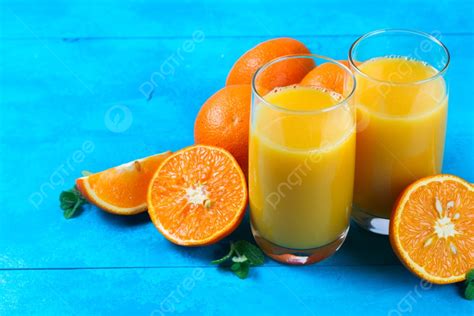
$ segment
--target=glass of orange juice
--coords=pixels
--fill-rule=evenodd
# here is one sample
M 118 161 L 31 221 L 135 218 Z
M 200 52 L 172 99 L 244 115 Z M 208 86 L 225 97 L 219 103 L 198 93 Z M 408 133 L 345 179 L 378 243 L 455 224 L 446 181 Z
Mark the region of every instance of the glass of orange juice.
M 349 53 L 349 61 L 356 78 L 357 86 L 354 96 L 354 101 L 357 111 L 357 142 L 353 218 L 361 226 L 370 231 L 382 234 L 388 234 L 389 218 L 396 199 L 407 186 L 419 178 L 440 173 L 442 167 L 445 139 L 448 99 L 448 88 L 446 82 L 446 74 L 449 63 L 449 51 L 436 37 L 426 33 L 407 30 L 378 30 L 362 36 L 352 46 Z
M 350 69 L 338 62 L 329 58 L 313 55 L 287 56 L 271 61 L 256 72 L 252 82 L 252 103 L 249 148 L 249 194 L 252 231 L 257 243 L 267 255 L 278 261 L 291 264 L 311 264 L 332 255 L 342 244 L 348 231 L 353 193 L 355 158 L 355 109 L 352 102 L 355 81 Z M 336 92 L 318 85 L 307 86 L 299 83 L 304 75 L 317 65 L 330 62 L 338 69 L 343 83 L 341 91 Z

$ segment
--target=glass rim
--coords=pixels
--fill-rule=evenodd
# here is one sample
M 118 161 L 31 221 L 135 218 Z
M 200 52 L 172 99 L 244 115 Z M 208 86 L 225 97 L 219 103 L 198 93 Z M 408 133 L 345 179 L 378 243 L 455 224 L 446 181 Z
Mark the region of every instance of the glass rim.
M 345 104 L 354 94 L 356 86 L 356 82 L 355 77 L 351 70 L 348 67 L 334 59 L 325 56 L 313 54 L 290 54 L 292 55 L 287 55 L 276 58 L 264 64 L 263 66 L 259 67 L 252 77 L 251 84 L 251 88 L 254 95 L 263 103 L 267 106 L 279 111 L 287 113 L 291 113 L 301 115 L 309 115 L 322 113 L 329 112 L 335 110 Z M 281 61 L 289 59 L 297 59 L 295 58 L 317 59 L 323 59 L 336 65 L 343 69 L 345 72 L 349 74 L 352 79 L 353 84 L 352 88 L 350 92 L 347 96 L 343 96 L 342 100 L 338 101 L 336 104 L 319 109 L 313 110 L 291 110 L 273 103 L 269 102 L 257 91 L 256 84 L 256 78 L 264 71 L 270 66 Z
M 441 41 L 434 36 L 426 32 L 409 29 L 386 28 L 372 31 L 364 34 L 355 40 L 351 46 L 349 50 L 348 60 L 350 65 L 354 68 L 357 73 L 366 78 L 380 83 L 403 86 L 415 85 L 427 83 L 440 77 L 445 74 L 449 66 L 451 57 L 448 49 Z M 432 76 L 425 79 L 408 82 L 395 82 L 387 80 L 378 79 L 371 76 L 362 71 L 355 63 L 353 59 L 353 52 L 359 43 L 366 39 L 379 34 L 384 34 L 386 33 L 401 33 L 416 35 L 421 36 L 433 42 L 442 48 L 446 55 L 447 59 L 442 69 Z

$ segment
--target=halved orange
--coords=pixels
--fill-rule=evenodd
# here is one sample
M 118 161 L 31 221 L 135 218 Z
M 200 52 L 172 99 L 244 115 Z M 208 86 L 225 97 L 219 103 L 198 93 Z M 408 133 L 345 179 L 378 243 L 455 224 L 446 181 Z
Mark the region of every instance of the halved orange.
M 149 215 L 157 229 L 170 241 L 178 245 L 193 246 L 208 245 L 216 242 L 228 235 L 239 225 L 244 215 L 247 202 L 247 189 L 245 177 L 235 158 L 228 152 L 221 148 L 203 145 L 195 145 L 181 150 L 168 157 L 158 169 L 152 179 L 148 191 L 147 201 Z
M 433 283 L 444 284 L 462 281 L 469 270 L 474 268 L 474 186 L 461 178 L 451 175 L 435 175 L 418 180 L 405 189 L 401 195 L 391 215 L 389 236 L 391 244 L 396 254 L 408 269 L 421 278 Z
M 83 196 L 91 203 L 103 210 L 114 214 L 123 215 L 131 215 L 143 212 L 147 209 L 146 200 L 147 189 L 151 179 L 158 167 L 171 153 L 168 151 L 163 153 L 136 160 L 104 171 L 76 179 L 76 186 Z

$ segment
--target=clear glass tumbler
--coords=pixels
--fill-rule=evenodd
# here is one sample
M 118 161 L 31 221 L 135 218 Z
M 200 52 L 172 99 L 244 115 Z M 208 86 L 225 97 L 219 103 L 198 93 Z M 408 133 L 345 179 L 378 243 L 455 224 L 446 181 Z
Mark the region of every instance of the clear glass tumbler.
M 276 260 L 291 264 L 310 264 L 321 260 L 331 255 L 342 245 L 349 227 L 354 182 L 356 128 L 355 111 L 352 100 L 355 84 L 354 77 L 349 68 L 330 58 L 314 55 L 292 55 L 273 60 L 259 69 L 254 75 L 252 83 L 252 101 L 249 152 L 249 192 L 252 230 L 256 241 L 266 254 Z M 316 65 L 328 64 L 334 72 L 332 83 L 338 83 L 338 89 L 328 90 L 325 82 L 318 83 L 318 78 L 309 84 L 300 84 L 302 80 Z
M 396 199 L 407 186 L 419 178 L 440 173 L 442 167 L 445 139 L 448 98 L 448 89 L 445 78 L 449 63 L 449 51 L 435 36 L 422 32 L 407 30 L 378 30 L 362 36 L 351 47 L 349 53 L 349 61 L 357 82 L 354 100 L 357 111 L 357 142 L 353 218 L 361 226 L 370 231 L 382 234 L 388 234 L 389 218 Z

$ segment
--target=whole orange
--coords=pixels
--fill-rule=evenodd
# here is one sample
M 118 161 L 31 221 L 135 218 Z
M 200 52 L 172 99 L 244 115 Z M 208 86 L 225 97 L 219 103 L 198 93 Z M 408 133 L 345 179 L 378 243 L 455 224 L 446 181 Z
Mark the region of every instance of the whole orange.
M 300 84 L 303 85 L 317 86 L 329 89 L 343 95 L 344 85 L 347 80 L 347 75 L 344 69 L 341 68 L 336 64 L 328 62 L 320 65 L 309 72 L 303 79 Z M 347 67 L 350 67 L 346 60 L 340 60 L 338 61 Z
M 292 38 L 277 38 L 263 42 L 252 48 L 245 53 L 235 62 L 228 75 L 226 85 L 245 84 L 250 84 L 253 76 L 257 69 L 274 59 L 287 55 L 294 55 L 311 54 L 310 50 L 301 42 Z M 281 62 L 264 72 L 265 77 L 258 83 L 269 89 L 276 87 L 286 86 L 299 83 L 304 76 L 314 67 L 314 61 L 311 59 L 301 60 L 303 59 L 294 59 Z
M 240 165 L 245 174 L 247 174 L 248 162 L 249 119 L 250 115 L 251 91 L 250 85 L 231 85 L 223 88 L 210 97 L 202 106 L 196 118 L 194 129 L 195 144 L 200 144 L 216 146 L 225 149 L 231 153 Z

